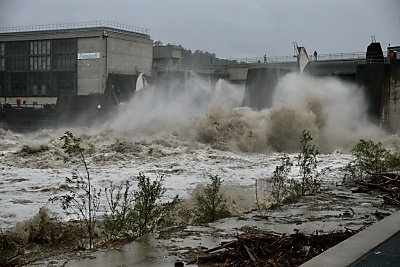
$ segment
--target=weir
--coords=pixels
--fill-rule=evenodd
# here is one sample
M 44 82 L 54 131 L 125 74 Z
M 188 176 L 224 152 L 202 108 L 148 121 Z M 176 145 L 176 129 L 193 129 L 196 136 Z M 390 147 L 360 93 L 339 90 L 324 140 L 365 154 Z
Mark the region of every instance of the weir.
M 391 132 L 397 132 L 400 128 L 400 58 L 394 58 L 384 57 L 379 43 L 373 43 L 368 46 L 365 58 L 352 58 L 321 61 L 308 61 L 304 68 L 303 74 L 318 77 L 335 77 L 345 82 L 353 82 L 363 89 L 366 100 L 368 106 L 366 115 L 370 121 L 378 125 Z M 248 69 L 246 83 L 243 105 L 256 109 L 262 109 L 271 107 L 273 94 L 277 83 L 282 76 L 292 71 L 284 68 L 270 68 L 264 65 L 257 68 Z

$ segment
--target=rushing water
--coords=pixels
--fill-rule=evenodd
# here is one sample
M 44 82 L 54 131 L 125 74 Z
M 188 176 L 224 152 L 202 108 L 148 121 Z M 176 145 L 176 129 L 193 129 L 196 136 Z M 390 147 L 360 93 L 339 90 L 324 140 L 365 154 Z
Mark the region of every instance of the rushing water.
M 189 90 L 173 98 L 158 97 L 157 91 L 151 88 L 143 88 L 140 93 L 128 103 L 121 105 L 118 112 L 106 122 L 91 129 L 76 128 L 72 129 L 43 130 L 27 134 L 21 134 L 0 130 L 0 227 L 8 227 L 35 215 L 41 206 L 47 206 L 50 210 L 61 214 L 58 206 L 49 202 L 48 198 L 65 194 L 65 176 L 71 176 L 72 166 L 63 162 L 62 142 L 60 138 L 66 130 L 70 130 L 74 135 L 82 138 L 82 143 L 86 150 L 89 168 L 94 185 L 100 189 L 129 178 L 135 187 L 137 174 L 142 173 L 153 178 L 158 174 L 164 175 L 164 185 L 167 189 L 166 199 L 178 194 L 183 198 L 189 198 L 198 184 L 209 183 L 209 175 L 218 175 L 223 179 L 224 189 L 233 212 L 239 213 L 255 207 L 255 181 L 267 193 L 268 182 L 284 151 L 295 158 L 301 132 L 306 129 L 314 136 L 314 142 L 322 151 L 319 167 L 331 167 L 332 171 L 323 179 L 326 184 L 340 182 L 343 176 L 340 169 L 352 159 L 349 151 L 360 138 L 383 141 L 387 145 L 397 144 L 399 139 L 385 134 L 378 128 L 368 123 L 365 116 L 366 111 L 361 90 L 355 86 L 332 79 L 319 79 L 291 74 L 284 77 L 278 85 L 273 107 L 260 111 L 240 107 L 244 89 L 226 83 L 213 93 L 207 86 L 207 82 L 199 78 L 191 81 Z M 298 174 L 294 167 L 291 176 L 296 178 Z

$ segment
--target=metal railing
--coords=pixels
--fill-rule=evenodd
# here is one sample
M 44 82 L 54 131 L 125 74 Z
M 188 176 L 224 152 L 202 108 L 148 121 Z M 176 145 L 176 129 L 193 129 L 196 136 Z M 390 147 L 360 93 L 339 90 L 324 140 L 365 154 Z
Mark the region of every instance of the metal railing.
M 295 62 L 297 61 L 297 57 L 283 56 L 278 56 L 276 57 L 268 57 L 265 59 L 264 57 L 260 57 L 240 58 L 229 58 L 227 64 L 231 64 L 244 63 L 242 64 L 251 63 L 288 63 Z
M 259 64 L 266 63 L 291 63 L 297 61 L 297 56 L 285 56 L 265 57 L 267 58 L 262 57 L 240 58 L 229 58 L 228 60 L 233 63 L 261 63 Z M 354 53 L 343 53 L 327 54 L 323 54 L 317 55 L 317 60 L 320 61 L 346 60 L 357 60 L 366 58 L 366 52 L 356 52 Z M 310 61 L 315 61 L 315 57 L 312 55 L 309 56 Z
M 91 22 L 77 22 L 73 23 L 53 24 L 40 25 L 24 26 L 6 27 L 0 28 L 0 34 L 11 33 L 33 32 L 55 30 L 55 31 L 60 30 L 87 29 L 107 27 L 108 28 L 116 29 L 122 31 L 147 35 L 149 35 L 149 29 L 138 27 L 131 26 L 123 24 L 113 22 L 105 21 L 93 21 Z
M 320 61 L 324 61 L 343 60 L 352 60 L 365 59 L 366 57 L 366 53 L 364 52 L 357 52 L 353 53 L 341 53 L 329 54 L 325 54 L 317 55 L 317 57 L 315 57 L 312 55 L 309 56 L 310 61 L 316 61 L 314 60 Z

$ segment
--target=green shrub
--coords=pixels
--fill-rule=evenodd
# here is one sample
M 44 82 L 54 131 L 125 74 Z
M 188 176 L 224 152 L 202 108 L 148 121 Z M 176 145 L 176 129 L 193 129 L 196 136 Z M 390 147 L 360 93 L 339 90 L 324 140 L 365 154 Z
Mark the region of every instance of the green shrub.
M 274 202 L 271 206 L 272 207 L 280 206 L 278 205 L 283 202 L 288 203 L 297 201 L 300 197 L 320 191 L 321 185 L 321 176 L 331 169 L 326 168 L 318 172 L 317 170 L 318 162 L 317 158 L 319 151 L 315 145 L 308 144 L 313 140 L 311 134 L 304 129 L 300 137 L 300 151 L 296 158 L 297 160 L 297 166 L 299 166 L 299 172 L 301 179 L 300 181 L 288 178 L 290 172 L 293 165 L 289 157 L 285 154 L 281 160 L 281 164 L 275 167 L 272 179 L 273 183 L 272 188 L 272 198 Z
M 104 232 L 108 240 L 118 239 L 123 238 L 129 237 L 133 226 L 131 215 L 134 201 L 133 194 L 130 190 L 131 185 L 129 181 L 125 181 L 117 186 L 112 184 L 107 188 L 105 190 L 106 198 L 107 196 L 108 209 L 104 216 Z
M 134 238 L 152 232 L 157 228 L 159 220 L 167 217 L 180 200 L 177 194 L 172 201 L 163 203 L 161 202 L 161 198 L 165 195 L 166 189 L 162 184 L 163 180 L 162 176 L 151 182 L 149 177 L 139 173 L 138 180 L 138 187 L 136 191 L 131 192 L 130 188 L 131 186 L 130 182 L 126 181 L 117 186 L 112 185 L 106 189 L 106 193 L 109 211 L 105 213 L 104 228 L 105 235 L 109 239 Z
M 382 142 L 375 143 L 370 140 L 366 141 L 361 139 L 354 147 L 351 151 L 351 154 L 356 158 L 348 164 L 345 168 L 346 173 L 344 180 L 355 179 L 364 179 L 368 175 L 376 173 L 381 173 L 396 169 L 400 166 L 400 153 L 398 149 L 396 151 L 392 152 L 383 147 Z
M 200 223 L 204 223 L 213 222 L 219 219 L 226 217 L 230 215 L 228 210 L 226 206 L 226 200 L 220 192 L 222 181 L 217 175 L 213 176 L 210 176 L 211 184 L 208 184 L 202 193 L 198 193 L 196 196 L 195 209 L 195 222 Z
M 153 232 L 158 224 L 158 220 L 168 215 L 177 204 L 181 201 L 178 195 L 175 196 L 172 201 L 164 203 L 160 201 L 167 189 L 162 185 L 163 179 L 163 175 L 151 182 L 149 177 L 144 176 L 143 174 L 139 174 L 138 179 L 138 189 L 133 193 L 134 199 L 134 206 L 132 212 L 132 216 L 134 220 L 136 229 L 137 237 L 147 233 Z
M 291 162 L 289 157 L 285 154 L 284 155 L 282 159 L 281 157 L 281 165 L 275 167 L 275 172 L 274 170 L 273 175 L 272 182 L 273 180 L 272 191 L 272 195 L 273 199 L 276 204 L 279 204 L 287 197 L 288 191 L 287 185 L 288 181 L 288 176 L 290 172 L 293 165 L 293 163 Z
M 66 177 L 66 184 L 67 182 L 69 192 L 62 196 L 55 197 L 50 199 L 52 202 L 59 201 L 63 210 L 66 214 L 75 218 L 83 224 L 81 228 L 79 244 L 80 247 L 85 248 L 86 246 L 86 238 L 89 238 L 89 249 L 93 248 L 94 242 L 94 238 L 96 237 L 95 228 L 100 202 L 100 198 L 101 190 L 97 191 L 95 187 L 91 183 L 91 179 L 85 155 L 85 150 L 81 144 L 81 139 L 76 137 L 71 132 L 67 131 L 60 139 L 64 141 L 62 148 L 66 155 L 64 158 L 64 162 L 71 162 L 77 165 L 77 166 L 82 165 L 84 169 L 85 175 L 80 175 L 77 168 L 72 171 L 72 178 Z
M 319 191 L 321 186 L 319 177 L 321 175 L 316 172 L 318 163 L 317 156 L 319 152 L 315 145 L 311 145 L 309 144 L 313 139 L 311 135 L 307 130 L 303 130 L 302 134 L 300 137 L 300 152 L 297 157 L 297 164 L 300 168 L 301 184 L 301 195 L 311 194 Z

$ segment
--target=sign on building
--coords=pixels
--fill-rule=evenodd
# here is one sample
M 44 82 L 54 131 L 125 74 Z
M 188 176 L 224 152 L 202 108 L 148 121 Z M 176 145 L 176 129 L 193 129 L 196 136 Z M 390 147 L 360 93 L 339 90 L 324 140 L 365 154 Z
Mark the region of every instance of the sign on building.
M 100 57 L 100 52 L 94 52 L 92 53 L 78 53 L 78 60 L 91 59 L 99 59 Z

